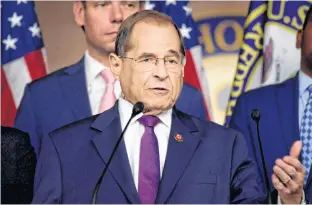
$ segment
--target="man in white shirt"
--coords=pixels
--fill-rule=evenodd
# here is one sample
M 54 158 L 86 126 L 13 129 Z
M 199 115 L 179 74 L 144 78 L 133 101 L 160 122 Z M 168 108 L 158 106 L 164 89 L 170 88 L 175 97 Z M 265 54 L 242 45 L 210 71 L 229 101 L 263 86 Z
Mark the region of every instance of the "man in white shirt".
M 54 131 L 44 138 L 36 170 L 34 196 L 33 203 L 91 203 L 93 198 L 97 199 L 94 203 L 123 204 L 132 203 L 155 204 L 196 204 L 263 203 L 265 198 L 258 187 L 256 170 L 253 162 L 249 160 L 247 147 L 242 136 L 238 132 L 192 116 L 179 111 L 175 106 L 183 87 L 184 67 L 186 62 L 183 38 L 178 28 L 172 21 L 170 17 L 155 11 L 141 11 L 132 15 L 123 22 L 118 33 L 116 43 L 116 53 L 110 53 L 110 67 L 116 79 L 120 81 L 121 88 L 123 95 L 113 107 L 97 116 L 93 116 L 70 124 Z M 133 118 L 109 166 L 107 164 L 109 159 L 122 131 L 129 120 L 134 106 L 137 102 L 143 102 L 144 110 Z M 108 169 L 97 191 L 95 187 L 106 165 Z
M 108 57 L 110 53 L 115 51 L 114 46 L 118 29 L 121 23 L 130 15 L 144 8 L 143 2 L 135 1 L 75 1 L 73 7 L 73 11 L 77 24 L 83 28 L 87 44 L 87 50 L 83 58 L 77 63 L 68 67 L 59 70 L 43 78 L 33 82 L 26 86 L 23 98 L 19 107 L 15 121 L 15 127 L 29 133 L 31 137 L 31 142 L 38 154 L 41 146 L 42 136 L 57 128 L 69 123 L 100 113 L 110 108 L 121 95 L 120 83 L 114 79 L 110 71 Z M 203 98 L 200 92 L 188 84 L 184 84 L 180 98 L 177 103 L 177 107 L 188 114 L 205 119 L 206 115 Z M 111 79 L 109 83 L 107 79 Z

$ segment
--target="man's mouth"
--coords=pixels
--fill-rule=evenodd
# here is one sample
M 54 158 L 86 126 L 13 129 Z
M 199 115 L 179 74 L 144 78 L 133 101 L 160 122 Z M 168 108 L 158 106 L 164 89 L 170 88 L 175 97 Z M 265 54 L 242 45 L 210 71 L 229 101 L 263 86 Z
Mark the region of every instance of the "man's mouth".
M 112 32 L 107 33 L 107 35 L 116 35 L 118 33 L 116 31 L 112 31 Z
M 151 89 L 155 92 L 155 93 L 163 95 L 163 94 L 167 94 L 169 91 L 169 90 L 163 87 L 155 87 Z

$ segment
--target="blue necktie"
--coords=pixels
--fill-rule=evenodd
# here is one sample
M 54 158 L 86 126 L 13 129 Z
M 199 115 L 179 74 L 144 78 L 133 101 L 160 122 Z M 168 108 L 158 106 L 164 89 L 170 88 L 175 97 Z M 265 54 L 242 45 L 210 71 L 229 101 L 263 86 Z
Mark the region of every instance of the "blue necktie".
M 312 162 L 312 86 L 308 87 L 309 95 L 308 101 L 305 108 L 301 123 L 300 135 L 300 139 L 302 142 L 302 149 L 301 153 L 302 163 L 306 170 L 305 181 L 305 185 L 306 185 L 310 170 Z

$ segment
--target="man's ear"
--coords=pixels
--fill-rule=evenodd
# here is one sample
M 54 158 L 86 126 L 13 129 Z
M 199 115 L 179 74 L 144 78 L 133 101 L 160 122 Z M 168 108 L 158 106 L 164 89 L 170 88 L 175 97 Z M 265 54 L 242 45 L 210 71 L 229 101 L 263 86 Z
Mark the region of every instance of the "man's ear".
M 120 79 L 120 75 L 122 68 L 122 62 L 121 58 L 119 58 L 116 54 L 112 53 L 109 55 L 109 59 L 110 67 L 111 71 L 115 78 L 115 79 L 119 80 Z
M 302 30 L 298 30 L 297 32 L 296 39 L 296 48 L 299 49 L 301 48 L 303 37 L 303 31 Z
M 75 1 L 73 5 L 73 12 L 76 23 L 80 26 L 84 26 L 85 22 L 85 18 L 84 11 L 85 13 L 85 8 L 82 2 L 80 1 Z

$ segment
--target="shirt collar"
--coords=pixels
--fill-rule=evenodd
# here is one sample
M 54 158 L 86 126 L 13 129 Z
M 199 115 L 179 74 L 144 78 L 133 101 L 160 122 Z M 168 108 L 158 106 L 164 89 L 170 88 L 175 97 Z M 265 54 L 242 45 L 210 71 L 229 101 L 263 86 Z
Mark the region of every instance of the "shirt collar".
M 306 91 L 308 87 L 312 85 L 312 78 L 310 77 L 300 70 L 299 73 L 299 92 L 301 97 L 305 91 Z
M 133 107 L 133 104 L 132 104 L 128 101 L 122 98 L 119 98 L 118 102 L 118 106 L 121 122 L 122 130 L 124 129 L 128 120 L 130 119 Z M 170 109 L 168 110 L 163 112 L 157 115 L 157 116 L 163 124 L 169 128 L 171 127 L 172 115 L 172 109 Z M 133 118 L 130 124 L 134 123 L 135 122 L 141 117 L 143 116 L 143 113 L 141 113 L 139 114 Z
M 104 70 L 109 68 L 106 67 L 98 61 L 91 56 L 90 55 L 88 51 L 86 51 L 85 54 L 85 58 L 86 74 L 87 84 L 90 85 L 99 73 Z

